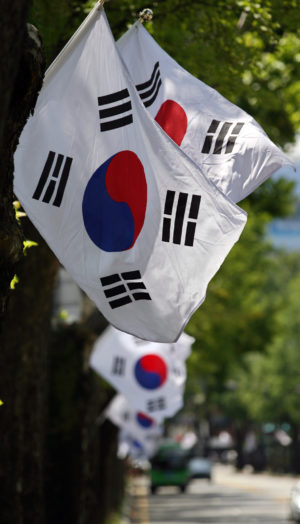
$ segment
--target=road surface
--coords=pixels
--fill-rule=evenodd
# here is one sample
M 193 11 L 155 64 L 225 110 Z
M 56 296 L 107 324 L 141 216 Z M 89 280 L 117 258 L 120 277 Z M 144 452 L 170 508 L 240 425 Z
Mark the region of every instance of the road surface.
M 147 480 L 142 478 L 135 481 L 134 491 L 132 499 L 132 511 L 127 522 L 143 524 L 278 524 L 287 524 L 289 515 L 288 503 L 290 491 L 297 479 L 292 477 L 261 474 L 253 474 L 246 471 L 237 474 L 230 466 L 215 465 L 212 483 L 205 480 L 192 480 L 185 494 L 181 494 L 177 488 L 171 487 L 160 488 L 156 495 L 150 495 Z

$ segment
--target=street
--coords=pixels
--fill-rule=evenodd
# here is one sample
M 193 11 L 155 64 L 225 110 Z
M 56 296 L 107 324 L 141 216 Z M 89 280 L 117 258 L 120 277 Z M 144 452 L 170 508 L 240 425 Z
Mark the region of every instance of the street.
M 128 522 L 138 522 L 142 524 L 244 524 L 252 524 L 256 523 L 267 524 L 283 524 L 288 522 L 289 511 L 288 504 L 290 490 L 297 480 L 293 477 L 262 474 L 255 474 L 248 472 L 237 473 L 229 466 L 216 465 L 214 469 L 213 481 L 209 482 L 205 480 L 192 480 L 185 494 L 181 494 L 176 487 L 161 487 L 155 495 L 149 495 L 148 484 L 146 478 L 135 481 L 134 509 Z

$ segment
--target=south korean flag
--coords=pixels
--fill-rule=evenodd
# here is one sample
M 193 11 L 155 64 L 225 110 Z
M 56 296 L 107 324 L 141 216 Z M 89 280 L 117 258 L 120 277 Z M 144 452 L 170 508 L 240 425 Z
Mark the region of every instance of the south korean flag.
M 276 171 L 284 166 L 292 169 L 292 163 L 267 136 L 257 122 L 247 113 L 227 100 L 217 92 L 190 74 L 171 58 L 155 41 L 140 22 L 136 22 L 121 38 L 117 43 L 121 55 L 136 86 L 137 91 L 145 107 L 165 131 L 201 168 L 207 177 L 225 194 L 234 202 L 239 202 L 252 192 Z
M 185 360 L 189 355 L 194 339 L 186 334 L 182 334 L 177 343 L 172 344 L 147 342 L 109 326 L 96 342 L 90 357 L 90 367 L 103 377 L 120 392 L 124 395 L 133 408 L 158 420 L 174 415 L 183 405 L 183 397 L 186 379 L 186 371 Z
M 121 460 L 129 457 L 134 460 L 137 459 L 147 459 L 152 457 L 156 450 L 159 441 L 159 439 L 157 443 L 156 440 L 149 445 L 149 442 L 143 442 L 132 436 L 124 430 L 120 428 L 118 436 L 118 448 L 117 455 Z
M 117 394 L 112 400 L 106 409 L 104 415 L 107 418 L 117 426 L 128 434 L 141 445 L 144 452 L 149 456 L 153 454 L 157 443 L 162 435 L 163 431 L 162 425 L 157 422 L 154 418 L 142 412 L 137 411 L 131 406 L 123 395 Z
M 146 110 L 122 63 L 103 10 L 96 7 L 49 69 L 33 115 L 25 126 L 15 157 L 15 191 L 29 217 L 72 277 L 94 302 L 110 323 L 120 329 L 146 340 L 172 342 L 178 338 L 192 314 L 204 300 L 208 284 L 241 234 L 246 222 L 246 214 L 226 198 L 206 178 L 201 171 L 173 142 L 153 120 Z

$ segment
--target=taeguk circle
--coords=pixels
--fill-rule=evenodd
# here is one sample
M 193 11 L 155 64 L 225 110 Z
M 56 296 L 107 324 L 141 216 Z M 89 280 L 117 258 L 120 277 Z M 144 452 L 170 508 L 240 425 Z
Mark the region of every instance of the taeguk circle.
M 180 145 L 186 133 L 188 125 L 188 121 L 187 116 L 184 110 L 181 105 L 176 102 L 172 100 L 166 100 L 161 106 L 155 118 L 158 123 L 173 141 L 179 145 Z
M 116 252 L 131 249 L 134 245 L 143 227 L 147 203 L 147 184 L 143 166 L 137 155 L 133 151 L 125 150 L 114 155 L 107 160 L 94 172 L 87 185 L 83 196 L 82 209 L 84 225 L 88 235 L 94 244 L 101 249 L 108 252 Z
M 154 423 L 154 419 L 145 414 L 141 412 L 138 412 L 136 416 L 136 419 L 138 423 L 141 427 L 146 429 L 150 428 L 153 424 Z
M 158 388 L 162 386 L 166 380 L 167 376 L 167 366 L 164 360 L 160 356 L 153 354 L 147 354 L 138 360 L 135 365 L 134 371 L 135 377 L 139 385 L 144 388 L 149 390 L 153 390 Z

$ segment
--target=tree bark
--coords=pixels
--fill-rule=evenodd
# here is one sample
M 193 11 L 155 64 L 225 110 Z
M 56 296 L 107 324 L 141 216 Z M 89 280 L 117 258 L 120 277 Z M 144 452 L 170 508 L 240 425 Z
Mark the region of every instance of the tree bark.
M 24 225 L 25 233 L 29 238 L 38 242 L 38 247 L 31 248 L 18 270 L 19 282 L 12 294 L 8 306 L 0 338 L 1 395 L 4 403 L 0 408 L 1 444 L 0 493 L 1 521 L 5 524 L 43 524 L 45 516 L 45 435 L 47 426 L 49 378 L 48 368 L 49 354 L 50 323 L 53 291 L 58 262 L 32 225 L 25 219 Z
M 17 262 L 22 258 L 23 238 L 21 230 L 16 220 L 13 205 L 13 179 L 14 165 L 13 158 L 20 135 L 29 115 L 33 112 L 38 94 L 41 87 L 45 69 L 44 57 L 40 38 L 36 29 L 32 26 L 25 23 L 28 7 L 28 2 L 19 2 L 20 5 L 18 9 L 15 1 L 7 2 L 5 9 L 1 10 L 1 36 L 0 69 L 1 84 L 0 93 L 0 156 L 1 160 L 0 169 L 0 308 L 0 324 L 6 309 L 10 283 L 14 275 Z

